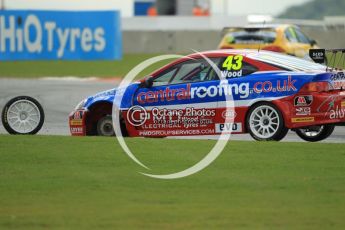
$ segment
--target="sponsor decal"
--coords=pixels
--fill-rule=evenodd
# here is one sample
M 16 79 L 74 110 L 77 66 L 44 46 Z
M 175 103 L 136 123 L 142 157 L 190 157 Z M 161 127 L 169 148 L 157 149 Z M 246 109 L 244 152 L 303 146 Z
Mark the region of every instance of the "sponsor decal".
M 302 107 L 294 109 L 296 110 L 296 115 L 301 116 L 306 115 L 310 115 L 311 113 L 311 108 L 309 107 Z
M 222 116 L 225 120 L 232 119 L 236 118 L 237 114 L 235 110 L 231 109 L 230 110 L 226 111 L 228 110 L 224 110 L 222 113 Z
M 334 81 L 345 81 L 345 76 L 344 72 L 338 72 L 331 75 L 331 80 Z
M 341 101 L 341 107 L 344 108 L 345 108 L 345 100 Z
M 197 98 L 202 99 L 206 97 L 213 97 L 227 95 L 231 96 L 234 95 L 240 95 L 240 98 L 247 98 L 249 95 L 249 83 L 242 83 L 238 84 L 226 84 L 214 85 L 206 87 L 205 86 L 191 87 L 191 84 L 186 84 L 186 87 L 174 89 L 168 87 L 164 89 L 155 91 L 140 92 L 137 96 L 137 100 L 140 104 L 170 101 L 180 100 L 193 99 Z
M 345 81 L 337 81 L 332 84 L 334 89 L 345 89 Z
M 307 95 L 305 96 L 298 96 L 294 98 L 294 106 L 310 106 L 312 104 L 313 100 L 313 96 L 311 95 Z
M 284 92 L 297 91 L 297 89 L 295 86 L 295 84 L 297 80 L 292 80 L 292 77 L 290 76 L 289 75 L 287 80 L 277 80 L 276 85 L 276 87 L 274 87 L 274 84 L 270 81 L 260 82 L 256 82 L 253 87 L 253 91 L 258 94 L 264 92 L 264 93 L 273 92 Z
M 225 71 L 221 71 L 221 73 L 222 77 L 227 78 L 233 78 L 242 77 L 243 73 L 243 71 L 242 70 L 238 71 L 233 71 L 223 70 Z
M 345 108 L 339 108 L 338 105 L 335 109 L 331 110 L 330 110 L 329 114 L 330 112 L 330 117 L 328 118 L 333 119 L 341 119 L 345 118 Z
M 191 99 L 195 98 L 199 98 L 201 99 L 207 97 L 213 97 L 227 95 L 231 96 L 234 95 L 240 95 L 240 98 L 247 98 L 249 95 L 249 83 L 242 83 L 238 84 L 222 84 L 214 86 L 204 87 L 203 86 L 199 87 L 192 87 L 191 90 Z
M 164 89 L 153 91 L 147 91 L 138 93 L 136 97 L 139 104 L 162 102 L 167 102 L 179 100 L 203 99 L 208 97 L 209 98 L 220 96 L 229 96 L 238 95 L 242 99 L 248 98 L 251 93 L 257 93 L 284 92 L 297 91 L 297 88 L 295 86 L 296 80 L 292 80 L 291 76 L 288 76 L 288 78 L 284 80 L 277 80 L 274 84 L 272 81 L 256 82 L 254 85 L 252 90 L 250 90 L 250 82 L 236 83 L 231 84 L 226 82 L 218 85 L 204 86 L 199 86 L 193 87 L 189 82 L 186 86 L 179 88 L 173 88 L 167 87 Z
M 98 12 L 94 11 L 86 12 L 54 11 L 32 10 L 28 11 L 20 10 L 13 10 L 9 11 L 0 11 L 0 60 L 58 59 L 78 59 L 121 59 L 121 49 L 116 46 L 121 47 L 120 20 L 118 11 L 110 12 Z M 105 24 L 104 21 L 110 22 Z
M 325 62 L 325 49 L 310 49 L 309 51 L 309 55 L 312 59 L 314 62 L 319 63 L 320 63 L 320 64 Z
M 301 118 L 293 118 L 290 120 L 294 123 L 299 123 L 310 122 L 314 122 L 315 120 L 315 118 L 313 117 L 305 117 Z
M 326 104 L 328 105 L 328 108 L 326 112 L 329 112 L 333 107 L 334 109 L 335 103 L 336 99 L 337 101 L 337 96 L 331 95 L 320 104 L 317 110 L 317 112 L 321 112 L 321 108 Z M 327 115 L 326 113 L 325 117 Z
M 85 112 L 81 111 L 76 111 L 73 115 L 73 119 L 78 120 L 82 119 L 83 117 L 83 113 Z
M 222 65 L 222 67 L 227 69 L 229 71 L 234 70 L 236 71 L 241 69 L 243 64 L 243 56 L 241 55 L 236 55 L 234 56 L 228 56 L 225 60 Z
M 216 133 L 220 133 L 224 131 L 225 132 L 242 132 L 242 123 L 223 123 L 221 124 L 215 124 L 215 131 Z
M 332 74 L 331 79 L 333 88 L 336 89 L 345 89 L 345 76 L 344 72 L 339 72 Z
M 333 100 L 329 102 L 328 106 L 329 104 L 329 108 L 334 108 L 335 104 L 335 99 L 337 98 L 333 98 Z
M 221 74 L 223 78 L 233 78 L 242 77 L 243 73 L 242 69 L 243 63 L 243 56 L 241 55 L 236 55 L 234 56 L 228 56 L 223 63 L 222 66 L 225 70 L 221 71 Z
M 215 130 L 213 129 L 174 129 L 172 130 L 140 130 L 139 132 L 139 136 L 145 136 L 143 137 L 152 136 L 154 137 L 159 136 L 180 136 L 199 135 L 213 135 L 215 134 Z
M 83 127 L 71 127 L 70 130 L 72 134 L 83 134 Z
M 79 126 L 83 125 L 83 120 L 81 119 L 74 119 L 76 120 L 72 120 L 70 121 L 70 125 L 74 125 Z

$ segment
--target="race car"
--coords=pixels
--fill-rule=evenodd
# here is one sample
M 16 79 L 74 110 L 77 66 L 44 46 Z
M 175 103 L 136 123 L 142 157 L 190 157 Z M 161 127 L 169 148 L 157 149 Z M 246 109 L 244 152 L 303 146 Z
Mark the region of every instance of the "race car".
M 140 137 L 159 137 L 174 136 L 217 135 L 226 132 L 236 134 L 249 133 L 255 140 L 264 141 L 274 140 L 278 141 L 284 138 L 289 129 L 295 131 L 303 139 L 309 141 L 319 141 L 328 137 L 333 131 L 335 125 L 345 124 L 345 79 L 344 72 L 338 71 L 329 71 L 326 66 L 290 56 L 268 51 L 242 50 L 217 50 L 192 54 L 176 60 L 154 72 L 149 76 L 139 81 L 132 83 L 125 89 L 112 89 L 84 99 L 69 116 L 70 131 L 72 135 L 99 135 L 110 136 L 114 135 L 112 116 L 112 109 L 116 93 L 120 91 L 123 98 L 119 105 L 120 128 L 123 136 Z M 227 102 L 230 96 L 234 106 L 229 108 Z
M 220 49 L 259 49 L 283 53 L 303 58 L 308 58 L 309 49 L 319 48 L 316 45 L 316 41 L 307 37 L 297 26 L 289 24 L 275 24 L 269 25 L 250 25 L 243 27 L 223 28 L 223 37 L 218 47 Z

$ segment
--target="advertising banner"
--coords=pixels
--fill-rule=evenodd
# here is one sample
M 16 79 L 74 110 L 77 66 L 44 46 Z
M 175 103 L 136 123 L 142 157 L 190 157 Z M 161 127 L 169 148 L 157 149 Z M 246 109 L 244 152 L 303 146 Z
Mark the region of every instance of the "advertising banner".
M 4 10 L 0 12 L 0 61 L 23 60 L 106 60 L 122 59 L 122 40 L 120 24 L 120 13 L 117 11 L 53 11 Z

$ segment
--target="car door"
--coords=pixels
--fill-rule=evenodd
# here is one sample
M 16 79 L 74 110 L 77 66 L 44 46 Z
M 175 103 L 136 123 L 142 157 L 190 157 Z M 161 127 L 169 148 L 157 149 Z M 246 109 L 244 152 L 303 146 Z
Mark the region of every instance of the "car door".
M 132 108 L 130 108 L 126 120 L 129 125 L 129 132 L 131 136 L 177 136 L 200 135 L 210 135 L 214 134 L 214 119 L 217 107 L 217 92 L 215 87 L 219 84 L 218 78 L 210 64 L 205 59 L 191 59 L 175 65 L 165 70 L 153 78 L 152 86 L 148 87 L 143 86 L 138 88 L 133 95 L 132 102 Z M 220 58 L 211 58 L 211 61 L 218 65 Z
M 217 113 L 218 118 L 215 126 L 215 130 L 218 135 L 222 132 L 231 133 L 243 133 L 245 129 L 245 121 L 246 113 L 248 108 L 246 104 L 251 99 L 250 86 L 253 82 L 250 75 L 258 71 L 259 67 L 250 62 L 245 56 L 239 55 L 230 55 L 221 59 L 219 67 L 221 76 L 226 79 L 226 85 L 220 84 L 222 91 L 219 92 Z

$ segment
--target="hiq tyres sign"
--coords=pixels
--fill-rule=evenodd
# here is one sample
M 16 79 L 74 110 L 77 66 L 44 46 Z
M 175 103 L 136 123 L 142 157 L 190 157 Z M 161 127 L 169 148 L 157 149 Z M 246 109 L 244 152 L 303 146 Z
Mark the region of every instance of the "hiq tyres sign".
M 0 61 L 13 60 L 54 60 L 58 59 L 71 60 L 108 60 L 121 59 L 122 55 L 122 43 L 120 23 L 120 16 L 118 11 L 83 11 L 79 12 L 67 11 L 25 11 L 8 10 L 4 11 L 0 11 Z

